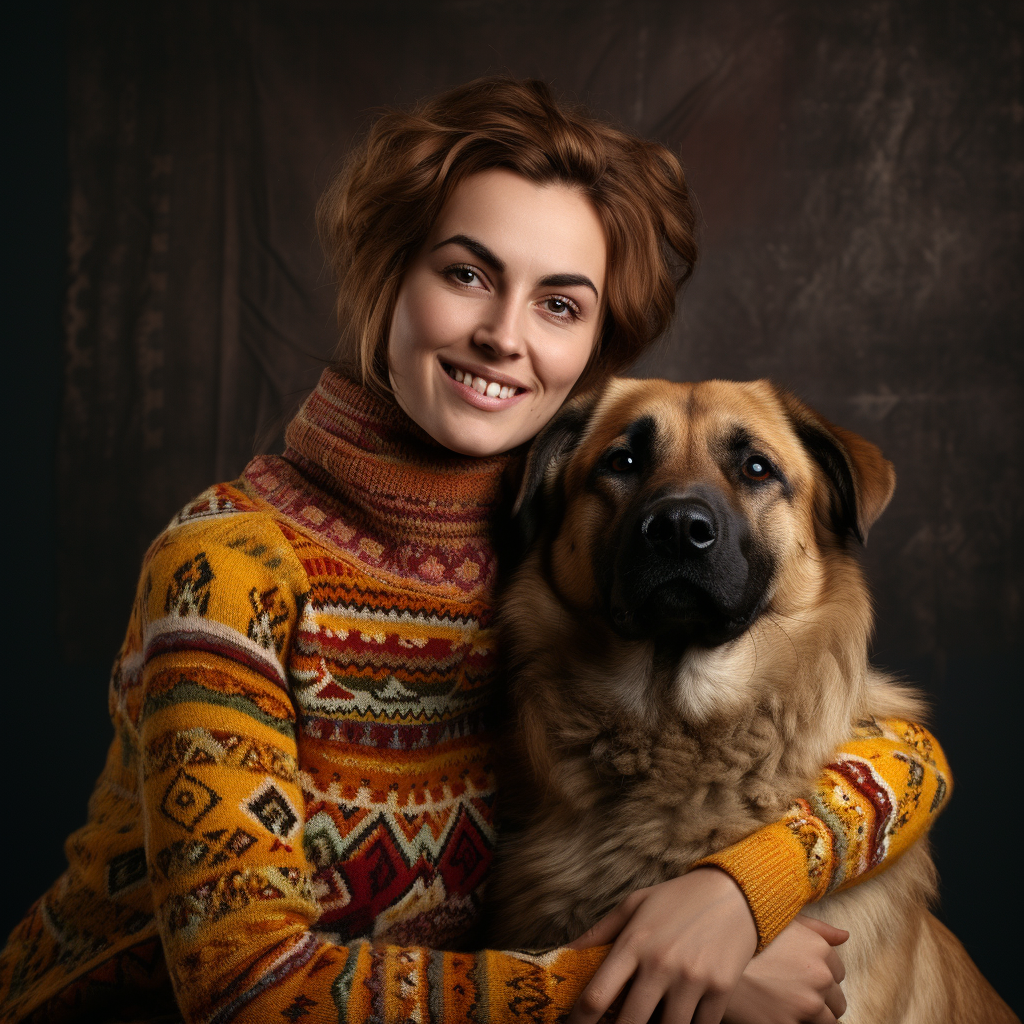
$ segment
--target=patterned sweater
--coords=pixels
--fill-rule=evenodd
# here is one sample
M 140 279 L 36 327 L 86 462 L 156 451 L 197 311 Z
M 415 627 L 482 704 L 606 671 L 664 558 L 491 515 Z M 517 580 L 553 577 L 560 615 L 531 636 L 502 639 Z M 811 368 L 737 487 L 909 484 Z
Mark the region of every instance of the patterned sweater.
M 439 448 L 400 413 L 329 370 L 288 430 L 285 457 L 257 457 L 238 481 L 213 487 L 187 506 L 149 549 L 108 697 L 116 735 L 90 803 L 88 822 L 67 841 L 68 869 L 12 933 L 0 959 L 1 1020 L 374 1021 L 555 1021 L 569 1009 L 607 949 L 541 954 L 471 950 L 495 839 L 495 782 L 488 714 L 496 654 L 489 626 L 495 562 L 488 534 L 505 458 L 467 459 Z M 765 943 L 808 901 L 884 866 L 926 831 L 948 792 L 948 770 L 935 740 L 919 726 L 892 721 L 863 723 L 824 772 L 816 790 L 784 819 L 711 859 L 734 875 L 748 897 Z

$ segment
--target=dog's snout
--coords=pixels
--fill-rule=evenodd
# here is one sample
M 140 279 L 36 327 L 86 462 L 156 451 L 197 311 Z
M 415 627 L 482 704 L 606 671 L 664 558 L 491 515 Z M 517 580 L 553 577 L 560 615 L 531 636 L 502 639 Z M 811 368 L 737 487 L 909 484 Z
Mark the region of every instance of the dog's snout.
M 653 511 L 642 523 L 641 531 L 647 542 L 659 553 L 675 558 L 685 558 L 708 550 L 713 547 L 720 533 L 715 514 L 707 504 L 697 499 L 685 499 L 665 503 Z

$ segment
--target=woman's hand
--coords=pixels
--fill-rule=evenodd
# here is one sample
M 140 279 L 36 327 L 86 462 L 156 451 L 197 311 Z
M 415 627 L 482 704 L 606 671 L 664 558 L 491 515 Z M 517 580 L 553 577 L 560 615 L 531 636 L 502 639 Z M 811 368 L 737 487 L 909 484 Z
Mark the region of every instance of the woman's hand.
M 846 941 L 850 933 L 800 914 L 759 954 L 750 961 L 729 1001 L 724 1020 L 728 1024 L 834 1024 L 846 1010 L 846 1001 L 839 984 L 845 976 L 845 968 L 834 947 Z
M 569 946 L 578 949 L 614 942 L 612 950 L 578 999 L 566 1024 L 595 1024 L 627 984 L 632 981 L 617 1020 L 622 1024 L 645 1024 L 663 999 L 662 1023 L 671 1024 L 719 1024 L 735 987 L 758 947 L 755 922 L 742 891 L 729 875 L 716 867 L 700 867 L 683 876 L 634 893 Z

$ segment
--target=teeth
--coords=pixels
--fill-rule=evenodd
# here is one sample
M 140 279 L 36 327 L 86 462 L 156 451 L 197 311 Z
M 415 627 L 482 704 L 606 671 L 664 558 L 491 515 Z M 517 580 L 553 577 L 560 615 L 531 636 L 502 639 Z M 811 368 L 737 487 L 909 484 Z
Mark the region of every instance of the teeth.
M 479 376 L 475 377 L 471 374 L 454 367 L 449 367 L 448 374 L 458 382 L 471 387 L 482 395 L 504 399 L 514 396 L 519 390 L 514 386 L 504 386 L 494 382 L 489 382 Z

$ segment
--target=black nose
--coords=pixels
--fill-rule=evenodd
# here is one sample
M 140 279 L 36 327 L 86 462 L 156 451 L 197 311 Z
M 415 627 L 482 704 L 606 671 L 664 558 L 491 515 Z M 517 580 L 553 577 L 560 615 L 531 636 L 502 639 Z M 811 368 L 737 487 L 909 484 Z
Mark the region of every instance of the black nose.
M 643 522 L 641 530 L 648 543 L 661 554 L 676 558 L 685 558 L 712 548 L 718 536 L 718 529 L 715 515 L 709 506 L 699 500 L 688 499 L 661 506 Z

